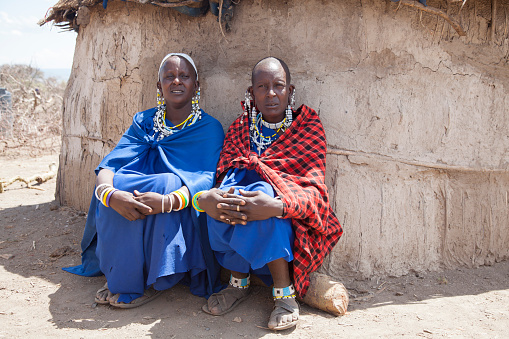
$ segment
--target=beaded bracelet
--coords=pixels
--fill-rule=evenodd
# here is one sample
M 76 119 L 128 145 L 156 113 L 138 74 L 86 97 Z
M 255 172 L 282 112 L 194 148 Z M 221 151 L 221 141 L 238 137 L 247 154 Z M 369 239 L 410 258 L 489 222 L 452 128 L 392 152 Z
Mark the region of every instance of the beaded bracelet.
M 193 197 L 192 201 L 192 205 L 195 210 L 199 212 L 205 212 L 204 210 L 200 208 L 198 202 L 198 198 L 206 191 L 198 191 Z

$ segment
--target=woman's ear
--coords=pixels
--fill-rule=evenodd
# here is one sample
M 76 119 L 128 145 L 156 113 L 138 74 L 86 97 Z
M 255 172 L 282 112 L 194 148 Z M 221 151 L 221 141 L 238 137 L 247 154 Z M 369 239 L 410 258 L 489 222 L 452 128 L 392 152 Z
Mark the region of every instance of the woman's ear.
M 157 89 L 160 91 L 162 91 L 162 89 L 160 81 L 158 81 L 156 85 Z
M 200 87 L 200 85 L 198 80 L 196 80 L 195 83 L 195 93 Z
M 247 91 L 251 96 L 253 99 L 254 101 L 254 95 L 252 86 L 249 86 L 247 90 Z

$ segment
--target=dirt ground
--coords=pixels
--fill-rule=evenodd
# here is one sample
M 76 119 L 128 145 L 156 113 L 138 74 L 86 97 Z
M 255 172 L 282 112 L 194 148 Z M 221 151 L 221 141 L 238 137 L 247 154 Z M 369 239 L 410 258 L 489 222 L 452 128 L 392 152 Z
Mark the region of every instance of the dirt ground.
M 86 278 L 63 272 L 62 267 L 79 264 L 80 260 L 80 241 L 87 214 L 67 207 L 60 207 L 54 202 L 55 178 L 38 186 L 45 191 L 26 188 L 24 184 L 13 184 L 0 194 L 0 338 L 33 337 L 54 337 L 87 338 L 97 337 L 134 338 L 142 337 L 169 338 L 207 337 L 216 338 L 268 338 L 280 336 L 291 338 L 375 337 L 380 338 L 407 337 L 442 338 L 507 338 L 509 325 L 509 262 L 498 263 L 490 267 L 452 270 L 413 275 L 396 278 L 374 278 L 370 280 L 355 280 L 355 272 L 346 272 L 343 282 L 350 292 L 351 300 L 347 316 L 335 317 L 302 304 L 300 325 L 296 328 L 276 333 L 265 328 L 272 305 L 269 288 L 262 288 L 233 312 L 221 317 L 210 316 L 200 311 L 204 299 L 191 295 L 186 287 L 179 286 L 167 291 L 156 301 L 135 309 L 121 310 L 94 304 L 93 297 L 96 290 L 105 283 L 104 277 Z M 28 176 L 45 172 L 52 161 L 58 162 L 58 154 L 29 157 L 0 155 L 0 178 L 9 178 L 17 175 Z

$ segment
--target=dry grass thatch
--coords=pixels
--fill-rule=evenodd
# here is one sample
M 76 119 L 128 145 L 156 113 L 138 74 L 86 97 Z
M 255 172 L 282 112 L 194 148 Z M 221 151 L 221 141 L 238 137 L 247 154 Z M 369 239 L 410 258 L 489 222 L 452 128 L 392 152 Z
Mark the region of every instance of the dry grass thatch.
M 235 2 L 232 0 L 122 0 L 122 1 L 153 5 L 162 7 L 175 9 L 185 14 L 193 16 L 201 16 L 210 8 L 212 13 L 220 17 L 220 21 L 224 23 L 227 30 L 229 29 L 229 24 L 233 16 L 233 6 Z M 80 23 L 77 21 L 78 11 L 81 7 L 90 7 L 102 4 L 105 8 L 109 0 L 61 0 L 50 8 L 45 18 L 39 21 L 39 25 L 43 25 L 49 22 L 53 22 L 58 26 L 66 30 L 73 30 L 78 31 Z
M 233 15 L 233 4 L 237 4 L 240 1 L 226 0 L 121 0 L 124 1 L 135 2 L 143 4 L 148 4 L 179 9 L 184 13 L 196 16 L 197 15 L 186 12 L 185 8 L 191 9 L 195 8 L 205 8 L 210 5 L 212 12 L 220 17 L 221 21 L 225 24 L 226 30 L 229 30 L 229 25 Z M 103 3 L 108 3 L 101 0 L 61 0 L 51 8 L 45 18 L 38 23 L 42 25 L 49 22 L 53 22 L 58 26 L 64 29 L 78 31 L 79 25 L 77 21 L 77 14 L 80 7 L 91 7 Z M 426 6 L 416 0 L 399 0 L 394 2 L 399 6 L 408 6 L 441 17 L 449 23 L 456 31 L 461 36 L 465 36 L 466 33 L 459 21 L 453 14 L 431 6 Z M 467 0 L 448 0 L 447 4 L 460 3 L 460 8 L 456 15 L 460 13 Z M 496 0 L 490 0 L 494 8 L 496 8 Z M 201 11 L 202 15 L 205 12 Z

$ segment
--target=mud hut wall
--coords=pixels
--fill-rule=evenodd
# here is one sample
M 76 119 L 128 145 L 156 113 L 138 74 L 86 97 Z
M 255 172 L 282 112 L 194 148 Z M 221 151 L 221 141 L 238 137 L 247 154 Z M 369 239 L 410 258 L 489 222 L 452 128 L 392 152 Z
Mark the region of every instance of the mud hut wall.
M 397 10 L 393 3 L 381 1 L 246 1 L 237 6 L 231 32 L 224 39 L 215 16 L 192 18 L 159 7 L 114 1 L 109 2 L 107 11 L 100 6 L 91 7 L 89 24 L 80 27 L 72 72 L 64 104 L 64 133 L 57 195 L 62 203 L 87 210 L 93 188 L 93 170 L 119 139 L 135 112 L 155 106 L 155 84 L 159 62 L 168 51 L 181 51 L 191 54 L 198 64 L 202 94 L 201 106 L 220 120 L 225 128 L 240 114 L 239 104 L 249 83 L 250 70 L 256 61 L 269 54 L 288 61 L 297 90 L 297 104 L 305 103 L 318 111 L 326 130 L 329 146 L 327 178 L 332 204 L 346 232 L 321 270 L 338 277 L 344 267 L 354 268 L 362 275 L 385 274 L 397 275 L 442 267 L 473 266 L 492 263 L 509 257 L 508 188 L 508 106 L 507 35 L 500 23 L 494 43 L 489 37 L 488 19 L 469 3 L 463 11 L 462 20 L 469 28 L 467 37 L 459 39 L 452 29 L 437 18 L 403 7 Z

